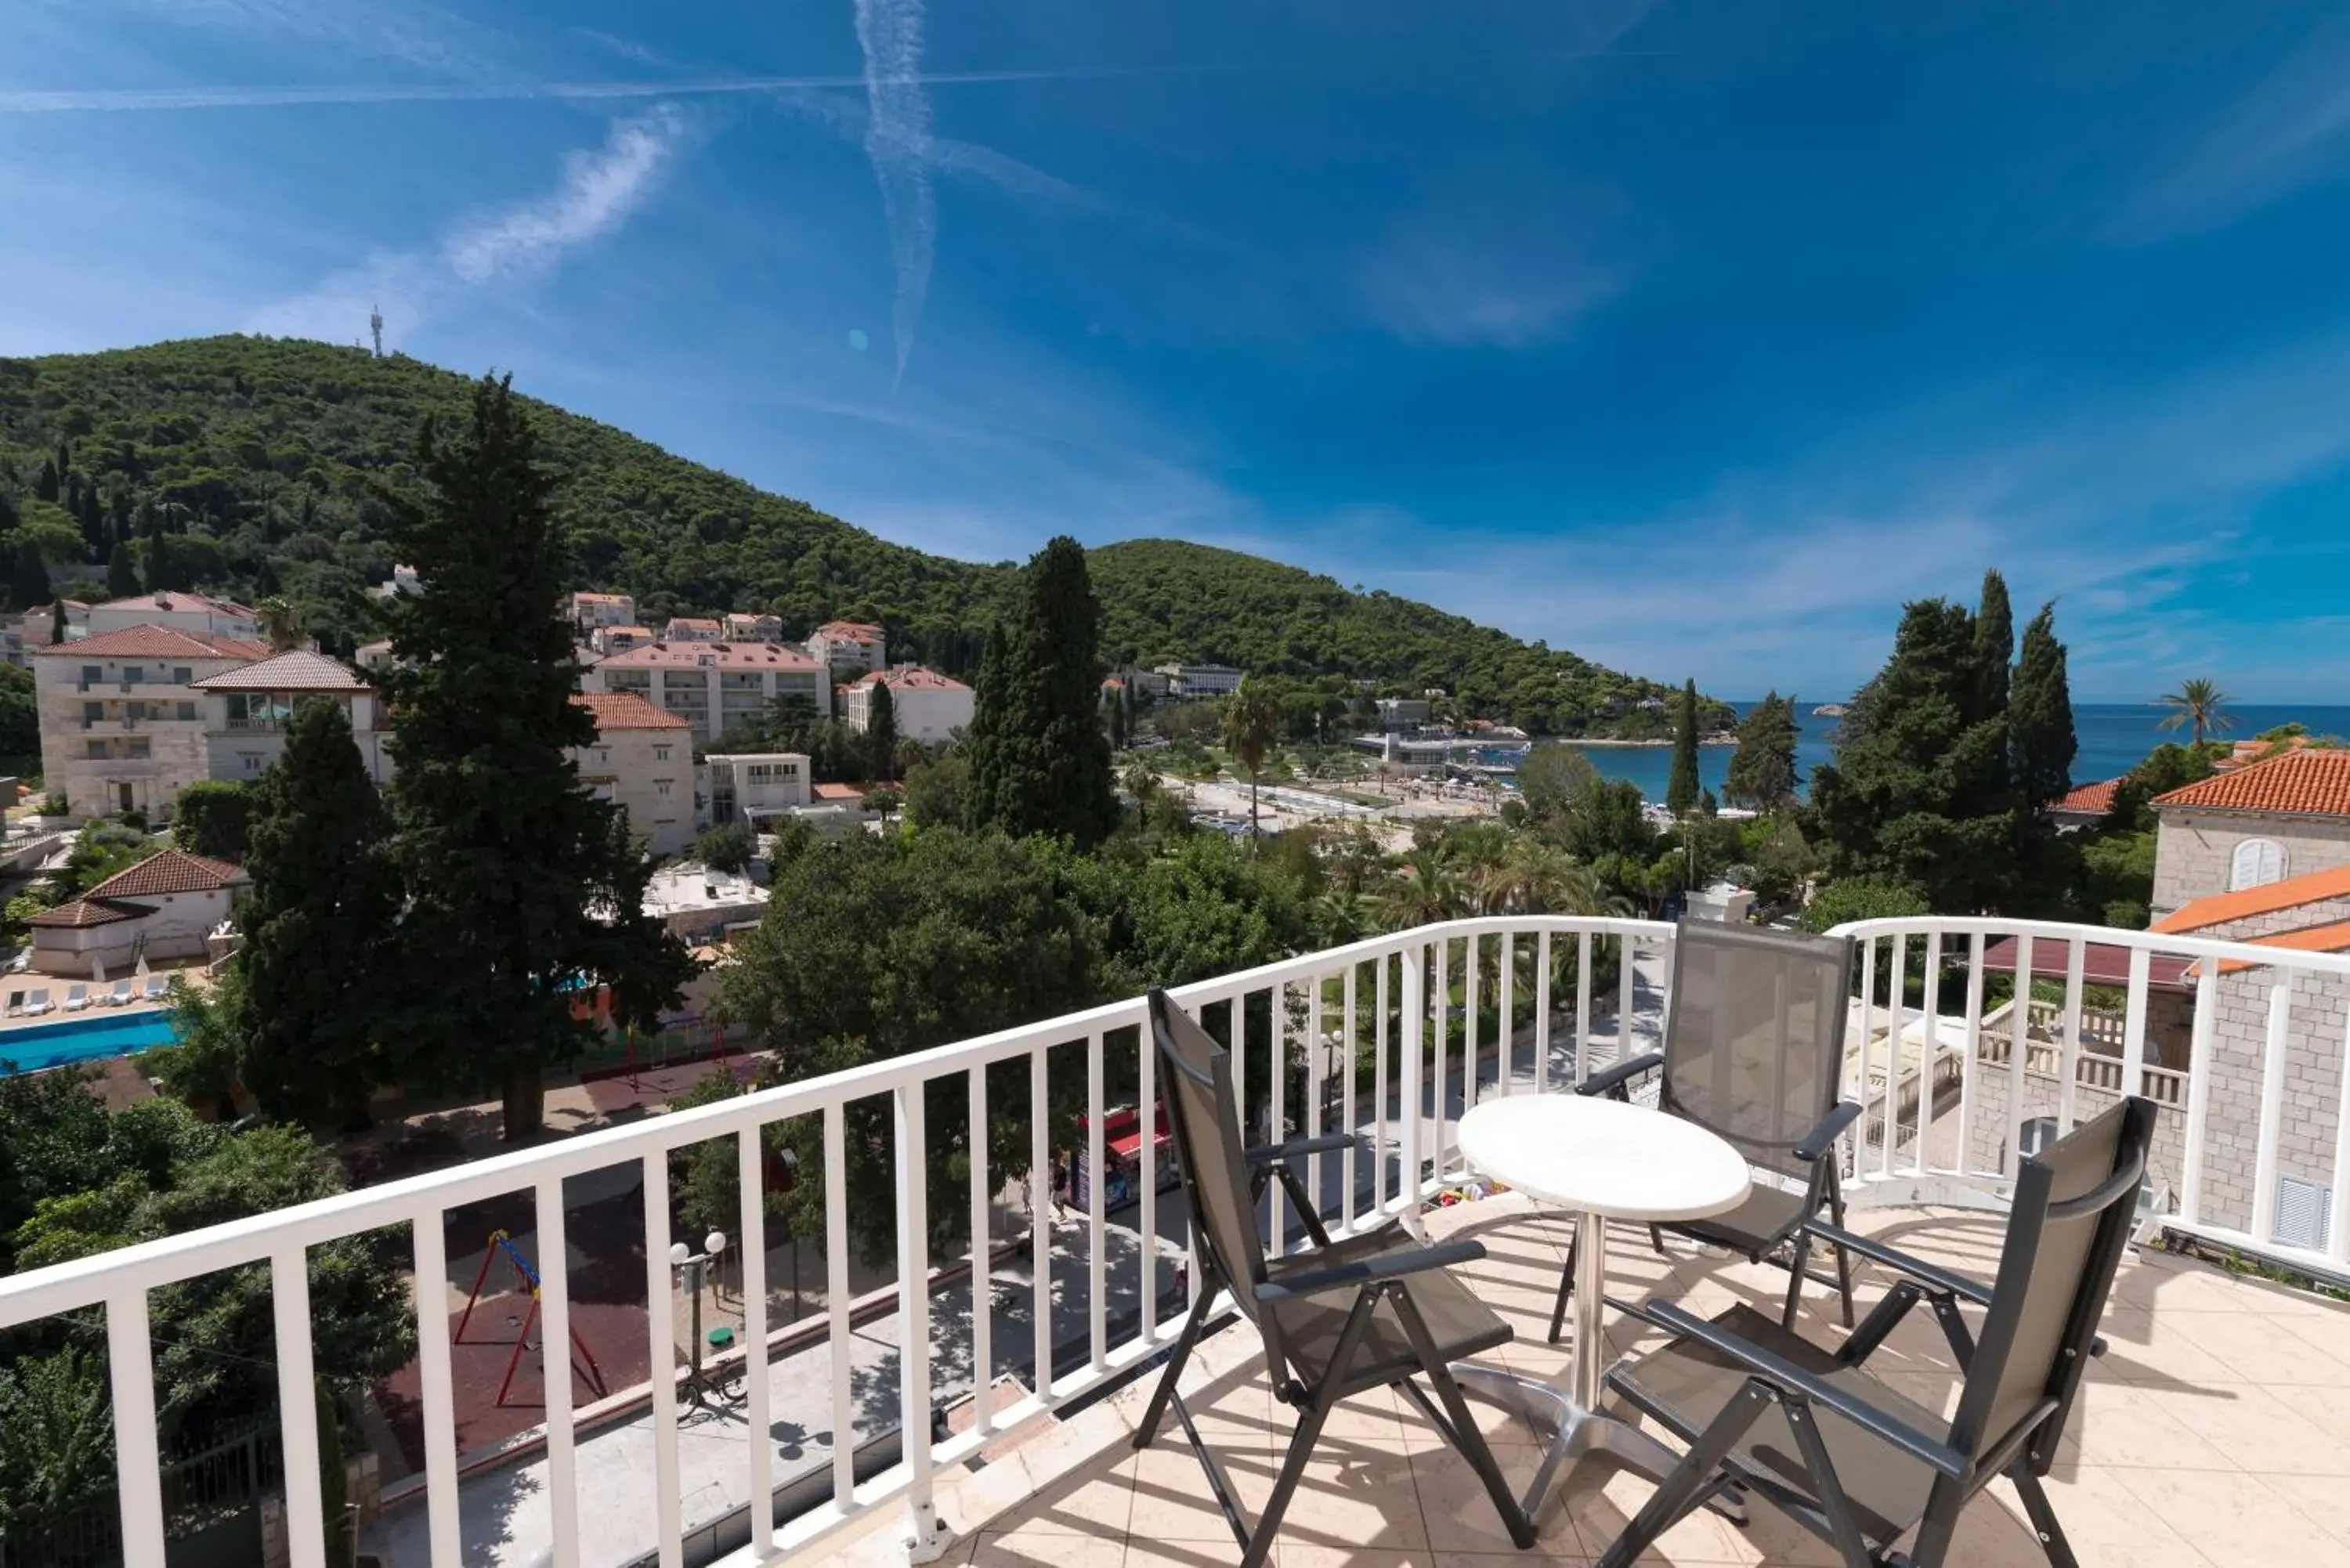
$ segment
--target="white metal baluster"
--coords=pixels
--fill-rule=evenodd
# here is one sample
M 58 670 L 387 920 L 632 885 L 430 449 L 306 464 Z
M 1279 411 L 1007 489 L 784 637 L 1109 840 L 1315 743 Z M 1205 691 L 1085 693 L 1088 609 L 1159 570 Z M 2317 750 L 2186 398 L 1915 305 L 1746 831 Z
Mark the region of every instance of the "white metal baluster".
M 2181 1222 L 2190 1226 L 2200 1222 L 2205 1161 L 2204 1144 L 2207 1129 L 2219 984 L 2216 960 L 2203 959 L 2195 965 L 2196 985 L 2187 1090 L 2185 1141 L 2179 1200 Z
M 767 1260 L 764 1190 L 766 1169 L 761 1127 L 744 1127 L 738 1135 L 740 1293 L 744 1317 L 743 1340 L 746 1432 L 749 1464 L 749 1548 L 755 1558 L 768 1555 L 772 1550 L 775 1444 L 767 1438 L 773 1420 L 768 1357 L 769 1309 L 766 1269 Z M 551 1319 L 546 1328 L 546 1343 L 551 1348 L 556 1341 Z M 547 1183 L 541 1183 L 542 1210 L 546 1206 Z M 553 1388 L 554 1369 L 550 1364 L 548 1386 Z M 557 1179 L 556 1208 L 561 1208 Z M 569 1346 L 563 1345 L 567 1369 Z M 556 1480 L 550 1470 L 550 1485 L 565 1485 Z
M 678 1405 L 675 1372 L 677 1352 L 670 1249 L 671 1244 L 667 1152 L 657 1148 L 642 1157 L 651 1404 L 654 1419 L 657 1544 L 660 1568 L 682 1568 L 681 1488 L 678 1446 Z
M 2151 951 L 2143 946 L 2130 950 L 2120 1092 L 2126 1096 L 2137 1096 L 2142 1092 L 2145 1047 L 2147 1019 Z
M 1924 1035 L 1920 1052 L 1920 1078 L 1915 1152 L 1911 1167 L 1915 1174 L 1924 1176 L 1929 1168 L 1929 1147 L 1934 1117 L 1934 1099 L 1941 1050 L 1939 1032 L 1939 987 L 1941 962 L 1942 935 L 1939 926 L 1928 935 L 1923 993 Z
M 1425 1006 L 1426 968 L 1430 951 L 1425 945 L 1406 950 L 1401 978 L 1400 1031 L 1401 1034 L 1399 1144 L 1400 1166 L 1399 1199 L 1408 1226 L 1417 1229 L 1421 1189 L 1420 1170 L 1424 1116 L 1421 1049 Z
M 899 1373 L 900 1449 L 908 1473 L 907 1542 L 911 1563 L 934 1559 L 941 1546 L 933 1498 L 931 1300 L 927 1200 L 926 1084 L 918 1082 L 894 1090 L 899 1314 L 901 1329 Z
M 851 1396 L 854 1340 L 849 1310 L 848 1258 L 844 1107 L 837 1103 L 825 1106 L 823 1118 L 827 1327 L 831 1375 L 833 1490 L 836 1509 L 845 1513 L 854 1505 L 855 1452 L 860 1435 L 857 1430 Z
M 1867 1103 L 1871 1089 L 1872 1064 L 1875 1057 L 1874 1031 L 1876 989 L 1877 940 L 1872 936 L 1861 940 L 1862 977 L 1859 1011 L 1859 1042 L 1858 1077 L 1856 1097 L 1864 1108 L 1853 1129 L 1851 1173 L 1856 1179 L 1863 1172 L 1868 1127 Z M 1890 1072 L 1887 1074 L 1889 1093 Z
M 1499 973 L 1499 1025 L 1497 1038 L 1498 1066 L 1497 1085 L 1500 1094 L 1506 1096 L 1512 1093 L 1514 1069 L 1514 970 L 1515 939 L 1513 933 L 1503 932 L 1498 938 L 1500 965 Z
M 1426 1155 L 1432 1176 L 1440 1179 L 1444 1171 L 1450 1085 L 1448 1053 L 1451 940 L 1440 938 L 1433 946 L 1434 967 L 1430 978 L 1432 991 L 1427 1001 L 1433 1037 L 1434 1093 L 1432 1098 L 1433 1127 Z M 1419 1167 L 1414 1165 L 1410 1190 L 1416 1203 L 1422 1196 Z
M 579 1550 L 567 1269 L 567 1242 L 563 1179 L 559 1176 L 543 1178 L 535 1185 L 536 1240 L 539 1256 L 540 1327 L 553 1568 L 577 1568 Z M 451 1473 L 454 1531 L 454 1456 L 452 1434 Z M 751 1429 L 764 1431 L 764 1423 L 754 1419 Z M 746 1231 L 746 1238 L 762 1234 Z
M 1616 1062 L 1620 1063 L 1630 1060 L 1637 1053 L 1632 1033 L 1636 994 L 1635 975 L 1638 949 L 1634 936 L 1628 929 L 1619 937 L 1618 1015 Z
M 1089 1286 L 1089 1330 L 1092 1368 L 1097 1375 L 1106 1368 L 1107 1354 L 1107 1278 L 1106 1205 L 1107 1179 L 1102 1033 L 1097 1029 L 1087 1036 L 1087 1152 L 1089 1175 L 1087 1213 Z
M 296 1243 L 272 1251 L 271 1278 L 289 1553 L 293 1568 L 326 1568 L 324 1528 L 307 1249 Z
M 1035 1393 L 1047 1408 L 1053 1404 L 1053 1345 L 1051 1318 L 1051 1241 L 1053 1205 L 1049 1138 L 1048 1074 L 1045 1048 L 1040 1045 L 1029 1052 L 1032 1108 L 1031 1195 L 1033 1360 Z
M 1326 1079 L 1323 1065 L 1326 1049 L 1324 1035 L 1324 992 L 1328 976 L 1318 974 L 1309 977 L 1306 1027 L 1307 1106 L 1304 1118 L 1306 1137 L 1318 1137 L 1324 1130 L 1323 1108 Z M 1318 1153 L 1308 1156 L 1306 1189 L 1311 1195 L 1318 1216 L 1327 1205 L 1322 1182 L 1323 1157 Z
M 1593 931 L 1586 929 L 1577 932 L 1577 961 L 1575 1001 L 1575 1014 L 1571 1086 L 1579 1088 L 1593 1066 L 1589 1052 L 1592 996 Z
M 2030 1012 L 2033 981 L 2033 937 L 2025 933 L 2018 937 L 2013 1000 L 2010 1015 L 2010 1057 L 2007 1066 L 2008 1096 L 2006 1137 L 2003 1141 L 2002 1176 L 2011 1180 L 2017 1175 L 2022 1129 L 2025 1120 L 2026 1059 L 2029 1048 Z
M 2272 979 L 2261 1090 L 2251 1232 L 2255 1244 L 2267 1245 L 2273 1241 L 2279 1145 L 2285 1073 L 2290 1040 L 2292 971 L 2280 966 L 2272 967 Z
M 1534 1085 L 1536 1092 L 1549 1092 L 1554 1085 L 1550 1045 L 1552 981 L 1551 933 L 1545 929 L 1537 935 L 1536 945 L 1534 1044 L 1535 1064 Z
M 983 1065 L 972 1067 L 967 1075 L 970 1261 L 969 1266 L 973 1368 L 973 1430 L 983 1434 L 993 1430 L 993 1296 L 986 1068 Z M 1144 1105 L 1149 1106 L 1150 1044 L 1147 1030 L 1144 1036 Z M 1146 1333 L 1149 1331 L 1155 1293 L 1145 1288 L 1143 1308 Z M 1144 1256 L 1150 1257 L 1149 1215 L 1145 1199 Z M 1144 1160 L 1149 1159 L 1146 1139 Z
M 1374 1088 L 1373 1201 L 1375 1212 L 1385 1212 L 1388 1203 L 1387 1166 L 1389 1142 L 1388 1101 L 1389 1079 L 1388 1056 L 1388 1023 L 1390 955 L 1382 954 L 1377 961 L 1374 979 Z
M 2076 936 L 2070 941 L 2066 978 L 2066 990 L 2059 1055 L 2059 1134 L 2070 1132 L 2075 1124 L 2080 1038 L 2083 1020 L 2086 942 Z
M 1473 935 L 1464 939 L 1464 1029 L 1462 1103 L 1464 1111 L 1479 1103 L 1481 1096 L 1481 1056 L 1480 1023 L 1482 937 Z
M 1976 1082 L 1981 1045 L 1985 972 L 1984 961 L 1986 936 L 1978 929 L 1970 936 L 1965 1004 L 1964 1055 L 1960 1064 L 1960 1088 L 1957 1140 L 1959 1154 L 1957 1168 L 1961 1176 L 1973 1176 L 1977 1168 L 1971 1157 L 1975 1116 Z
M 1349 963 L 1343 976 L 1341 1000 L 1343 1016 L 1342 1046 L 1339 1055 L 1342 1076 L 1340 1089 L 1343 1128 L 1349 1139 L 1339 1158 L 1342 1182 L 1341 1216 L 1343 1228 L 1350 1231 L 1354 1229 L 1357 1210 L 1357 1182 L 1358 1178 L 1357 1085 L 1357 985 L 1359 964 Z
M 1906 1033 L 1904 1012 L 1906 1005 L 1906 933 L 1897 933 L 1889 939 L 1887 967 L 1887 1082 L 1883 1108 L 1883 1137 L 1879 1171 L 1887 1178 L 1893 1174 L 1899 1123 L 1898 1089 Z
M 1285 1099 L 1287 1027 L 1287 985 L 1278 981 L 1270 988 L 1268 1002 L 1269 1023 L 1269 1108 L 1265 1142 L 1274 1146 L 1287 1140 L 1287 1126 Z M 1282 1182 L 1269 1182 L 1271 1250 L 1275 1256 L 1284 1255 L 1288 1249 L 1287 1207 Z
M 1152 1029 L 1146 1023 L 1139 1032 L 1138 1092 L 1142 1121 L 1142 1139 L 1139 1158 L 1140 1251 L 1138 1272 L 1143 1339 L 1156 1339 L 1159 1293 L 1156 1209 L 1157 1175 L 1158 1096 L 1155 1081 L 1156 1044 Z
M 454 1417 L 443 1212 L 435 1207 L 413 1220 L 411 1231 L 414 1266 L 414 1298 L 418 1305 L 419 1361 L 426 1472 L 427 1522 L 431 1561 L 436 1565 L 463 1563 Z M 557 1556 L 556 1568 L 575 1568 L 576 1562 L 567 1563 Z M 141 1562 L 138 1553 L 130 1553 L 126 1561 Z
M 109 1372 L 114 1427 L 119 1506 L 124 1563 L 139 1564 L 165 1563 L 165 1550 L 159 1432 L 156 1415 L 148 1296 L 144 1287 L 130 1285 L 109 1294 L 106 1304 Z M 432 1542 L 434 1563 L 454 1565 L 460 1561 L 453 1552 L 444 1556 L 437 1530 Z M 445 1291 L 430 1300 L 447 1336 Z M 445 1388 L 446 1359 L 442 1366 Z

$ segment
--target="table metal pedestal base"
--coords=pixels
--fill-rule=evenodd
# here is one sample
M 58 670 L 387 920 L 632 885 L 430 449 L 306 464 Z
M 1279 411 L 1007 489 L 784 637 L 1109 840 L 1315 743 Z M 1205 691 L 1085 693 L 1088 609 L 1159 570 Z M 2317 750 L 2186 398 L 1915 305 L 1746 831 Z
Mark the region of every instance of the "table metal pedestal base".
M 1450 1368 L 1465 1397 L 1485 1400 L 1516 1415 L 1550 1437 L 1521 1505 L 1529 1519 L 1539 1521 L 1563 1470 L 1589 1454 L 1600 1454 L 1660 1484 L 1679 1464 L 1681 1456 L 1638 1428 L 1614 1416 L 1579 1405 L 1569 1391 L 1547 1381 L 1465 1361 Z M 1748 1518 L 1742 1503 L 1734 1496 L 1717 1490 L 1707 1505 L 1742 1525 Z

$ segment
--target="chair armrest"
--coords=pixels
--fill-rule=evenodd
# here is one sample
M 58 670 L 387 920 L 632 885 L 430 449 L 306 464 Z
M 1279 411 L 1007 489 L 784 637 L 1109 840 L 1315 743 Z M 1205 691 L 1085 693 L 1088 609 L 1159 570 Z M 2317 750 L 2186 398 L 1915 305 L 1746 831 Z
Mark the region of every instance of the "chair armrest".
M 1873 1260 L 1902 1272 L 1936 1291 L 1959 1297 L 1980 1306 L 1988 1306 L 1993 1298 L 1989 1288 L 1964 1276 L 1927 1262 L 1894 1248 L 1819 1220 L 1804 1220 L 1801 1229 L 1815 1239 Z
M 1846 1389 L 1829 1383 L 1781 1356 L 1669 1303 L 1652 1303 L 1643 1316 L 1740 1365 L 1783 1392 L 1835 1412 L 1946 1476 L 1956 1479 L 1966 1472 L 1969 1461 L 1946 1441 L 1929 1437 Z
M 1604 1070 L 1589 1075 L 1575 1092 L 1584 1096 L 1602 1096 L 1617 1090 L 1632 1078 L 1661 1066 L 1664 1060 L 1662 1052 L 1650 1052 L 1627 1061 L 1617 1063 Z
M 1280 1144 L 1257 1147 L 1245 1150 L 1245 1158 L 1252 1168 L 1319 1153 L 1340 1152 L 1350 1147 L 1361 1147 L 1366 1140 L 1362 1135 L 1350 1132 L 1339 1132 L 1292 1139 Z
M 1861 1113 L 1861 1106 L 1856 1101 L 1842 1101 L 1835 1106 L 1791 1150 L 1796 1158 L 1808 1162 L 1815 1161 L 1824 1156 Z
M 1487 1252 L 1482 1242 L 1457 1239 L 1451 1241 L 1379 1254 L 1369 1258 L 1291 1275 L 1259 1286 L 1255 1293 L 1260 1301 L 1280 1301 L 1397 1279 L 1482 1259 Z

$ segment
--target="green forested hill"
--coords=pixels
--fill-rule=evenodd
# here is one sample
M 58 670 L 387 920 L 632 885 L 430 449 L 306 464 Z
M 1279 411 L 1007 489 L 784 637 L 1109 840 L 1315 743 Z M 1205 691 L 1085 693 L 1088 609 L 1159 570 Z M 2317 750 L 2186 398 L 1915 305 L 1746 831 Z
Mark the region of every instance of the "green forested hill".
M 230 337 L 97 354 L 0 361 L 0 585 L 19 607 L 47 598 L 49 575 L 110 569 L 114 587 L 213 588 L 249 597 L 282 593 L 328 646 L 348 648 L 371 631 L 364 587 L 390 576 L 385 494 L 414 494 L 412 448 L 422 418 L 462 410 L 469 379 L 407 358 L 300 341 Z M 555 406 L 534 402 L 547 461 L 564 476 L 581 585 L 632 592 L 648 618 L 737 608 L 775 612 L 795 633 L 837 614 L 882 620 L 900 653 L 966 671 L 1012 578 L 1006 566 L 966 564 L 891 544 L 796 500 L 773 494 Z M 1252 556 L 1168 541 L 1136 541 L 1093 552 L 1113 657 L 1222 661 L 1298 675 L 1341 674 L 1399 685 L 1457 688 L 1470 711 L 1503 712 L 1533 729 L 1584 729 L 1612 692 L 1660 690 L 1406 599 L 1353 593 L 1330 579 Z M 96 581 L 69 591 L 102 597 Z

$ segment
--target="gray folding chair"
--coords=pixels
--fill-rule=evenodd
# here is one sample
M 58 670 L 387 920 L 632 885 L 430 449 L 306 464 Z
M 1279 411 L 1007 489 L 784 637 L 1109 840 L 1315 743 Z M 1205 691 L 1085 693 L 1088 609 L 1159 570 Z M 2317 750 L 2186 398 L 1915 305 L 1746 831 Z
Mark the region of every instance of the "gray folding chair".
M 1485 1255 L 1479 1242 L 1423 1245 L 1396 1222 L 1331 1241 L 1292 1162 L 1309 1154 L 1345 1148 L 1352 1135 L 1306 1138 L 1253 1152 L 1242 1147 L 1227 1052 L 1160 992 L 1152 992 L 1148 1006 L 1200 1262 L 1195 1301 L 1133 1441 L 1137 1449 L 1149 1447 L 1166 1411 L 1172 1409 L 1201 1463 L 1210 1488 L 1242 1547 L 1242 1568 L 1257 1568 L 1265 1561 L 1284 1513 L 1330 1412 L 1344 1398 L 1384 1386 L 1400 1387 L 1475 1469 L 1514 1543 L 1528 1548 L 1536 1536 L 1469 1412 L 1448 1364 L 1495 1348 L 1512 1338 L 1511 1328 L 1446 1270 Z M 1276 1483 L 1255 1526 L 1250 1526 L 1212 1450 L 1205 1444 L 1176 1386 L 1222 1290 L 1259 1331 L 1274 1397 L 1297 1411 L 1296 1426 Z M 1268 1259 L 1258 1220 L 1258 1200 L 1271 1179 L 1284 1183 L 1315 1242 L 1308 1251 Z
M 1838 1351 L 1828 1353 L 1742 1304 L 1708 1323 L 1664 1303 L 1633 1310 L 1679 1337 L 1608 1374 L 1611 1387 L 1692 1445 L 1684 1459 L 1601 1560 L 1599 1568 L 1624 1568 L 1713 1490 L 1728 1481 L 1752 1489 L 1834 1544 L 1849 1568 L 1943 1568 L 1961 1508 L 1996 1475 L 2010 1477 L 2053 1568 L 2079 1568 L 2043 1487 L 2089 1357 L 2101 1348 L 2095 1335 L 2132 1225 L 2156 1115 L 2152 1101 L 2132 1096 L 2021 1164 L 1999 1271 L 1991 1289 L 1825 1224 L 1811 1224 L 1821 1239 L 1867 1255 L 1905 1275 Z M 1955 1417 L 1949 1421 L 1877 1380 L 1862 1364 L 1919 1300 L 1931 1303 L 1964 1378 Z M 1969 1332 L 1960 1302 L 1985 1309 L 1980 1338 Z M 1915 1525 L 1918 1534 L 1906 1554 L 1894 1542 Z
M 1859 1113 L 1858 1104 L 1840 1099 L 1854 949 L 1847 939 L 1804 936 L 1715 921 L 1684 919 L 1677 927 L 1664 1047 L 1592 1075 L 1577 1092 L 1627 1099 L 1634 1078 L 1659 1071 L 1659 1109 L 1700 1125 L 1730 1142 L 1758 1173 L 1748 1197 L 1738 1208 L 1714 1218 L 1650 1227 L 1652 1243 L 1663 1251 L 1662 1229 L 1744 1255 L 1752 1262 L 1783 1261 L 1792 1272 L 1783 1322 L 1794 1323 L 1813 1241 L 1804 1224 L 1825 1209 L 1839 1227 L 1845 1218 L 1834 1152 L 1838 1138 Z M 1571 1246 L 1557 1293 L 1549 1337 L 1555 1344 L 1561 1335 L 1575 1272 Z M 1836 1282 L 1846 1328 L 1854 1324 L 1849 1257 L 1836 1248 Z

